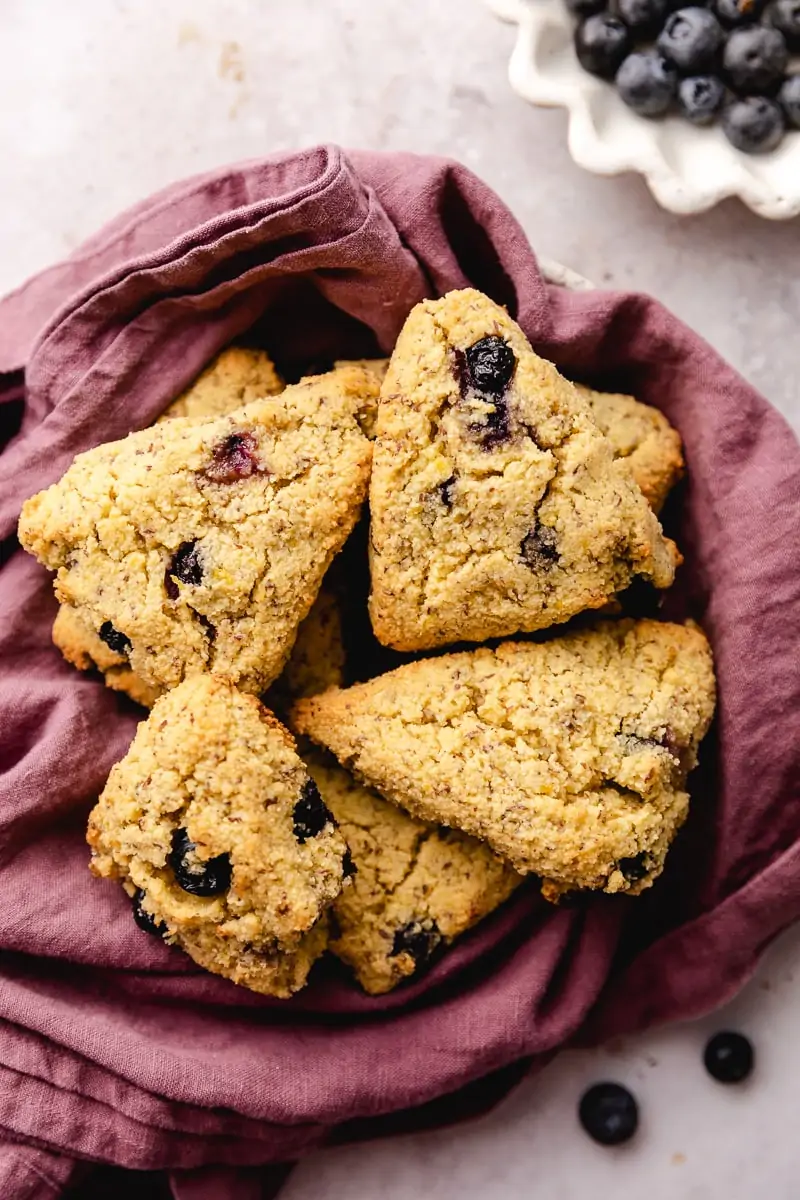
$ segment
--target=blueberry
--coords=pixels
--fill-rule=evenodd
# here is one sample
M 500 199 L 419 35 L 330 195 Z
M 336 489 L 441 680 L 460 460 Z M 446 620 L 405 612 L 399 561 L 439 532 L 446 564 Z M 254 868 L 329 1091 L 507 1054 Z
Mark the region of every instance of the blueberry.
M 558 561 L 557 536 L 552 528 L 538 524 L 535 528 L 526 535 L 521 544 L 521 555 L 527 566 L 535 570 L 542 570 L 550 568 Z
M 456 481 L 454 475 L 450 477 L 438 485 L 437 490 L 438 495 L 443 506 L 449 510 L 452 506 L 454 497 Z
M 606 0 L 566 0 L 566 8 L 576 17 L 582 19 L 600 12 L 604 10 L 606 6 Z
M 586 1091 L 580 1101 L 579 1114 L 581 1125 L 594 1140 L 603 1145 L 617 1145 L 630 1139 L 636 1131 L 638 1124 L 638 1105 L 632 1093 L 620 1084 L 605 1082 L 594 1085 Z
M 293 829 L 295 837 L 302 845 L 307 840 L 316 836 L 323 830 L 328 823 L 334 824 L 332 815 L 324 803 L 315 782 L 309 779 L 303 786 L 300 798 L 294 806 L 293 815 Z
M 516 368 L 516 358 L 512 349 L 503 339 L 497 336 L 487 336 L 468 348 L 465 353 L 467 382 L 478 391 L 494 396 L 501 396 L 507 389 Z
M 779 93 L 779 101 L 789 124 L 795 128 L 800 129 L 800 74 L 789 76 L 784 82 Z
M 729 35 L 723 54 L 723 66 L 725 74 L 733 89 L 744 94 L 758 94 L 771 92 L 778 89 L 788 62 L 788 52 L 783 35 L 776 29 L 764 26 L 753 26 L 735 30 Z
M 767 11 L 767 18 L 771 25 L 782 34 L 790 52 L 800 52 L 800 0 L 774 0 Z
M 427 963 L 442 940 L 440 932 L 435 922 L 427 919 L 424 923 L 413 921 L 395 932 L 390 958 L 403 953 L 409 954 L 413 958 L 417 969 Z
M 213 449 L 211 461 L 204 470 L 205 476 L 214 483 L 229 484 L 253 475 L 260 470 L 256 453 L 258 444 L 253 434 L 246 432 L 231 435 Z
M 632 883 L 640 881 L 647 876 L 649 869 L 647 862 L 647 855 L 643 852 L 635 856 L 620 859 L 618 863 L 618 868 L 627 882 Z
M 612 79 L 631 47 L 631 37 L 626 25 L 619 18 L 607 13 L 601 13 L 588 18 L 577 27 L 574 37 L 575 48 L 578 59 L 585 70 L 602 78 Z
M 219 895 L 227 890 L 231 882 L 232 872 L 229 856 L 224 853 L 208 860 L 200 860 L 195 853 L 196 848 L 185 829 L 179 828 L 173 832 L 171 852 L 168 856 L 168 861 L 175 875 L 176 881 L 183 890 L 193 895 L 207 897 Z
M 197 543 L 193 541 L 183 543 L 174 554 L 165 572 L 165 589 L 169 598 L 174 600 L 179 598 L 179 590 L 175 582 L 175 578 L 186 585 L 197 586 L 203 581 L 203 565 L 197 549 Z
M 144 909 L 142 902 L 145 896 L 143 889 L 139 888 L 135 893 L 132 901 L 134 921 L 139 928 L 152 936 L 163 938 L 168 932 L 168 928 L 165 923 L 158 921 L 154 915 Z
M 131 648 L 131 642 L 128 637 L 116 629 L 110 621 L 105 621 L 101 626 L 99 632 L 100 639 L 115 653 L 122 655 L 126 654 Z
M 713 7 L 718 18 L 725 26 L 736 26 L 749 23 L 758 20 L 763 9 L 765 0 L 715 0 Z
M 754 1064 L 754 1049 L 748 1038 L 738 1032 L 724 1031 L 713 1036 L 706 1045 L 704 1055 L 704 1064 L 710 1075 L 719 1082 L 729 1084 L 741 1082 L 750 1075 Z
M 724 37 L 721 25 L 712 12 L 705 8 L 689 7 L 680 10 L 669 16 L 656 43 L 658 50 L 684 74 L 699 74 L 713 65 Z
M 709 76 L 694 76 L 683 79 L 679 84 L 677 101 L 679 110 L 686 119 L 699 127 L 713 123 L 723 104 L 725 96 L 725 87 L 717 77 Z
M 637 38 L 644 38 L 653 36 L 660 30 L 667 15 L 670 10 L 670 0 L 615 0 L 614 7 L 615 14 L 620 17 L 633 35 Z
M 616 86 L 623 101 L 636 112 L 644 116 L 656 116 L 664 113 L 669 108 L 677 87 L 678 77 L 675 66 L 653 50 L 630 54 L 625 60 L 616 75 Z
M 724 133 L 733 146 L 745 153 L 764 153 L 775 149 L 781 142 L 784 131 L 784 121 L 782 111 L 774 101 L 760 96 L 751 96 L 734 102 L 723 111 L 722 126 Z

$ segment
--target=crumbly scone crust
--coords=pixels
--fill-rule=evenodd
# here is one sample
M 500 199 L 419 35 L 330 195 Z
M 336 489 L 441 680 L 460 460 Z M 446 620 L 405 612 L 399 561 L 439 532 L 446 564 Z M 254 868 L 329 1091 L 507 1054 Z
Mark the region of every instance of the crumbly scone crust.
M 547 627 L 586 609 L 600 608 L 640 574 L 662 588 L 671 584 L 678 557 L 623 463 L 614 460 L 612 449 L 572 385 L 550 363 L 536 356 L 518 325 L 488 298 L 468 288 L 415 306 L 403 328 L 381 389 L 370 491 L 372 592 L 369 611 L 377 638 L 399 650 L 422 650 L 460 641 L 479 641 Z M 502 339 L 517 359 L 508 390 L 499 400 L 463 381 L 466 351 L 488 336 Z
M 338 386 L 352 402 L 358 423 L 364 435 L 371 439 L 374 437 L 381 383 L 385 373 L 385 365 L 389 360 L 370 360 L 338 360 L 331 371 L 315 376 L 307 376 L 300 382 L 331 379 L 336 380 Z
M 327 940 L 322 931 L 311 932 L 342 888 L 345 841 L 329 819 L 315 835 L 298 840 L 295 810 L 310 779 L 288 732 L 256 698 L 240 693 L 227 679 L 199 674 L 159 699 L 147 720 L 141 723 L 128 753 L 113 769 L 89 820 L 87 839 L 92 849 L 91 869 L 96 875 L 123 880 L 130 894 L 141 888 L 143 909 L 168 928 L 167 940 L 180 946 L 204 967 L 272 995 L 300 977 Z M 191 856 L 198 867 L 223 854 L 230 860 L 230 885 L 217 896 L 195 895 L 181 887 L 169 859 L 179 829 L 195 844 Z M 291 963 L 281 960 L 283 951 L 297 956 Z
M 159 418 L 160 422 L 178 417 L 197 419 L 225 415 L 266 396 L 279 394 L 285 387 L 270 357 L 265 351 L 236 346 L 230 346 L 221 352 L 181 395 L 176 398 Z
M 52 628 L 52 641 L 67 661 L 81 671 L 96 669 L 102 673 L 106 686 L 112 690 L 124 693 L 144 707 L 150 708 L 161 693 L 161 689 L 153 687 L 145 682 L 131 669 L 127 655 L 118 653 L 111 649 L 82 617 L 79 611 L 70 605 L 61 603 Z
M 369 682 L 300 701 L 290 714 L 295 728 L 331 750 L 345 766 L 388 799 L 420 817 L 452 825 L 484 840 L 521 873 L 534 872 L 558 889 L 586 888 L 639 892 L 661 871 L 667 849 L 688 810 L 685 780 L 713 714 L 715 689 L 711 652 L 698 627 L 626 619 L 539 643 L 513 643 L 414 662 Z

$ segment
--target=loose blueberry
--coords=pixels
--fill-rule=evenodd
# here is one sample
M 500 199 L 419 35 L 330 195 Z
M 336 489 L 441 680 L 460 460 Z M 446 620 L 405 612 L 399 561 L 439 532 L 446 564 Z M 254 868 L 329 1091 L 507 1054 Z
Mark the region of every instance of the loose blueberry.
M 168 932 L 168 928 L 165 923 L 158 921 L 154 915 L 144 909 L 142 902 L 145 896 L 143 889 L 137 889 L 132 900 L 134 921 L 140 929 L 152 936 L 163 938 Z
M 508 388 L 516 367 L 516 358 L 512 349 L 502 338 L 495 336 L 487 336 L 468 348 L 465 355 L 467 372 L 469 382 L 476 390 L 494 396 L 501 396 Z
M 729 1031 L 723 1031 L 713 1036 L 707 1043 L 704 1054 L 704 1064 L 710 1075 L 719 1082 L 727 1084 L 739 1083 L 749 1076 L 754 1066 L 754 1049 L 749 1039 L 740 1033 Z
M 606 0 L 566 0 L 566 8 L 577 18 L 582 19 L 603 11 L 606 6 Z
M 795 53 L 800 52 L 800 0 L 774 0 L 767 11 L 767 18 L 771 25 L 783 35 L 790 52 Z
M 123 655 L 127 653 L 131 648 L 131 642 L 128 637 L 116 629 L 110 621 L 105 621 L 101 626 L 99 632 L 100 639 L 115 653 Z
M 713 8 L 719 20 L 726 26 L 737 26 L 753 22 L 759 18 L 764 6 L 765 0 L 714 0 Z
M 185 829 L 179 827 L 173 834 L 171 851 L 168 857 L 168 861 L 175 875 L 176 881 L 183 890 L 193 895 L 205 897 L 216 896 L 226 891 L 230 885 L 232 872 L 229 856 L 223 853 L 209 860 L 200 860 L 195 853 L 196 848 Z
M 679 110 L 683 116 L 693 124 L 699 126 L 705 126 L 713 123 L 721 109 L 725 98 L 725 89 L 719 78 L 708 76 L 694 76 L 681 80 L 678 89 L 677 101 Z
M 535 528 L 525 536 L 521 544 L 521 555 L 527 566 L 534 570 L 545 570 L 551 567 L 558 561 L 557 536 L 555 530 L 549 527 L 537 524 Z
M 613 7 L 614 14 L 620 17 L 635 38 L 648 38 L 654 36 L 662 27 L 665 19 L 671 7 L 670 0 L 614 0 Z
M 714 64 L 724 36 L 720 23 L 710 10 L 699 7 L 688 7 L 679 10 L 668 17 L 663 29 L 656 42 L 657 48 L 663 56 L 675 65 L 681 73 L 694 75 L 703 72 Z
M 776 103 L 769 99 L 759 96 L 750 96 L 732 103 L 723 111 L 722 126 L 724 133 L 734 147 L 745 153 L 766 153 L 776 148 L 781 142 L 784 132 L 784 120 L 782 111 Z
M 620 859 L 618 863 L 618 867 L 626 881 L 630 883 L 638 882 L 647 876 L 649 870 L 646 854 L 643 852 L 635 856 Z
M 427 963 L 442 940 L 441 934 L 435 922 L 428 920 L 424 924 L 417 921 L 413 921 L 396 931 L 393 942 L 391 957 L 404 953 L 408 954 L 413 958 L 417 969 Z
M 728 37 L 723 54 L 723 66 L 726 77 L 735 91 L 745 94 L 771 93 L 778 88 L 784 75 L 788 60 L 788 52 L 784 37 L 776 28 L 757 25 L 734 30 Z
M 787 78 L 783 84 L 778 97 L 787 121 L 792 127 L 800 129 L 800 73 Z
M 323 830 L 328 823 L 334 823 L 332 815 L 326 806 L 315 783 L 311 780 L 307 780 L 303 787 L 300 798 L 294 806 L 293 815 L 293 828 L 295 837 L 302 845 L 307 840 L 316 836 Z
M 574 43 L 577 56 L 584 69 L 602 78 L 612 79 L 631 48 L 631 35 L 625 23 L 616 16 L 606 13 L 600 13 L 589 17 L 577 27 L 574 37 Z
M 183 543 L 174 554 L 165 572 L 165 589 L 169 598 L 174 600 L 179 598 L 179 591 L 175 579 L 187 585 L 196 586 L 202 582 L 203 576 L 203 565 L 197 547 L 197 543 L 193 541 Z
M 638 1125 L 638 1105 L 632 1093 L 620 1084 L 609 1082 L 595 1084 L 584 1093 L 579 1106 L 579 1118 L 584 1130 L 597 1142 L 603 1145 L 617 1145 L 630 1139 L 636 1132 Z
M 231 435 L 214 448 L 211 461 L 205 469 L 204 473 L 209 480 L 216 483 L 229 484 L 253 475 L 260 470 L 256 455 L 258 444 L 253 434 L 245 432 Z
M 678 81 L 677 71 L 674 65 L 654 51 L 634 52 L 626 58 L 616 75 L 616 86 L 623 101 L 640 115 L 651 117 L 660 115 L 667 111 L 675 94 Z

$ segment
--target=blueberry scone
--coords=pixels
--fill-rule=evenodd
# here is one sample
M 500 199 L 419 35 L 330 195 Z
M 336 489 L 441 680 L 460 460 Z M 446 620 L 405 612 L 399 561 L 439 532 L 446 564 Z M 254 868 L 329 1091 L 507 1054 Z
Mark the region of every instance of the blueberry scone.
M 97 670 L 102 673 L 106 686 L 115 691 L 124 693 L 140 705 L 150 708 L 161 693 L 161 689 L 145 682 L 131 667 L 128 655 L 127 639 L 118 634 L 110 622 L 104 623 L 97 632 L 81 615 L 78 609 L 63 603 L 59 606 L 52 630 L 52 640 L 67 661 L 81 671 Z
M 330 379 L 335 379 L 338 385 L 354 403 L 356 416 L 363 433 L 371 439 L 374 434 L 381 383 L 385 370 L 384 364 L 387 360 L 338 360 L 332 370 L 321 375 L 306 376 L 304 381 Z
M 230 346 L 221 352 L 194 381 L 162 414 L 159 421 L 182 417 L 206 419 L 213 416 L 225 415 L 258 399 L 282 392 L 284 385 L 270 357 L 265 351 L 236 346 Z
M 140 679 L 153 688 L 172 688 L 193 673 L 209 671 L 228 676 L 244 690 L 260 694 L 280 672 L 301 621 L 309 611 L 329 563 L 353 527 L 366 492 L 372 448 L 357 424 L 359 397 L 332 374 L 293 386 L 224 417 L 206 421 L 176 418 L 78 456 L 61 481 L 25 502 L 19 526 L 21 544 L 56 573 L 57 599 L 77 609 L 82 620 L 127 658 Z
M 611 443 L 615 457 L 626 461 L 637 484 L 654 512 L 659 513 L 669 492 L 681 477 L 684 465 L 680 435 L 658 409 L 639 402 L 634 397 L 624 394 L 599 392 L 580 385 L 575 385 L 577 391 L 589 404 L 595 422 Z
M 184 950 L 202 966 L 257 991 L 282 997 L 301 987 L 312 962 L 324 950 L 327 938 L 326 911 L 341 891 L 344 879 L 346 846 L 286 730 L 256 698 L 239 692 L 229 681 L 212 675 L 195 676 L 157 700 L 148 719 L 141 723 L 127 755 L 112 769 L 105 789 L 90 816 L 87 838 L 92 850 L 91 868 L 95 875 L 120 879 L 132 899 L 138 924 Z
M 640 575 L 662 589 L 672 584 L 678 556 L 629 473 L 595 423 L 585 401 L 551 364 L 535 354 L 518 325 L 497 305 L 475 290 L 463 290 L 415 306 L 401 331 L 381 390 L 370 492 L 372 589 L 369 611 L 378 640 L 398 650 L 416 650 L 546 628 L 584 610 L 600 608 Z
M 359 784 L 336 763 L 313 753 L 305 760 L 348 845 L 353 873 L 352 883 L 333 904 L 329 949 L 352 968 L 361 986 L 370 994 L 383 994 L 426 967 L 433 955 L 498 907 L 522 881 L 521 876 L 492 853 L 486 845 L 462 833 L 415 819 Z
M 545 879 L 545 894 L 584 888 L 640 893 L 660 873 L 668 847 L 687 814 L 686 778 L 715 709 L 715 685 L 710 648 L 697 626 L 624 620 L 539 643 L 513 643 L 417 661 L 369 682 L 299 701 L 292 711 L 293 726 L 333 752 L 343 765 L 389 800 L 421 818 L 442 823 L 483 839 L 521 873 L 533 872 Z

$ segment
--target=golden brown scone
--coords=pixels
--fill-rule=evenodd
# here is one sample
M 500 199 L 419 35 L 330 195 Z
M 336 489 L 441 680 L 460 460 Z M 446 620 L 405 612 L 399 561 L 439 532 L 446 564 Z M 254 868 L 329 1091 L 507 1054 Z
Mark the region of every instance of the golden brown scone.
M 162 414 L 158 421 L 181 417 L 206 419 L 215 416 L 223 416 L 265 396 L 279 394 L 285 387 L 269 355 L 264 351 L 235 346 L 230 346 L 221 352 L 197 378 Z
M 626 619 L 538 643 L 513 643 L 417 661 L 366 683 L 297 702 L 290 716 L 294 727 L 334 753 L 343 765 L 389 800 L 422 819 L 434 820 L 483 839 L 521 873 L 534 872 L 549 882 L 547 896 L 578 887 L 639 893 L 660 873 L 669 846 L 689 807 L 684 784 L 714 710 L 715 688 L 711 652 L 698 627 Z
M 541 629 L 604 605 L 640 575 L 661 588 L 671 585 L 678 557 L 623 463 L 615 460 L 610 442 L 600 433 L 585 402 L 552 365 L 535 354 L 518 325 L 487 297 L 469 288 L 414 307 L 402 331 L 381 390 L 370 491 L 372 592 L 369 609 L 377 639 L 398 650 L 417 650 Z
M 364 435 L 373 439 L 381 382 L 385 369 L 383 365 L 387 360 L 341 360 L 336 362 L 332 370 L 323 374 L 314 376 L 306 376 L 304 380 L 314 380 L 335 379 L 338 385 L 354 402 L 357 419 Z
M 81 616 L 78 610 L 67 604 L 60 604 L 53 626 L 52 635 L 53 642 L 68 662 L 82 671 L 96 669 L 103 674 L 106 686 L 113 690 L 127 694 L 132 700 L 149 709 L 161 693 L 161 689 L 153 687 L 140 678 L 130 666 L 124 642 L 116 641 L 113 630 L 101 626 L 101 630 L 108 640 L 104 640 Z M 114 645 L 122 645 L 122 651 L 114 649 Z

